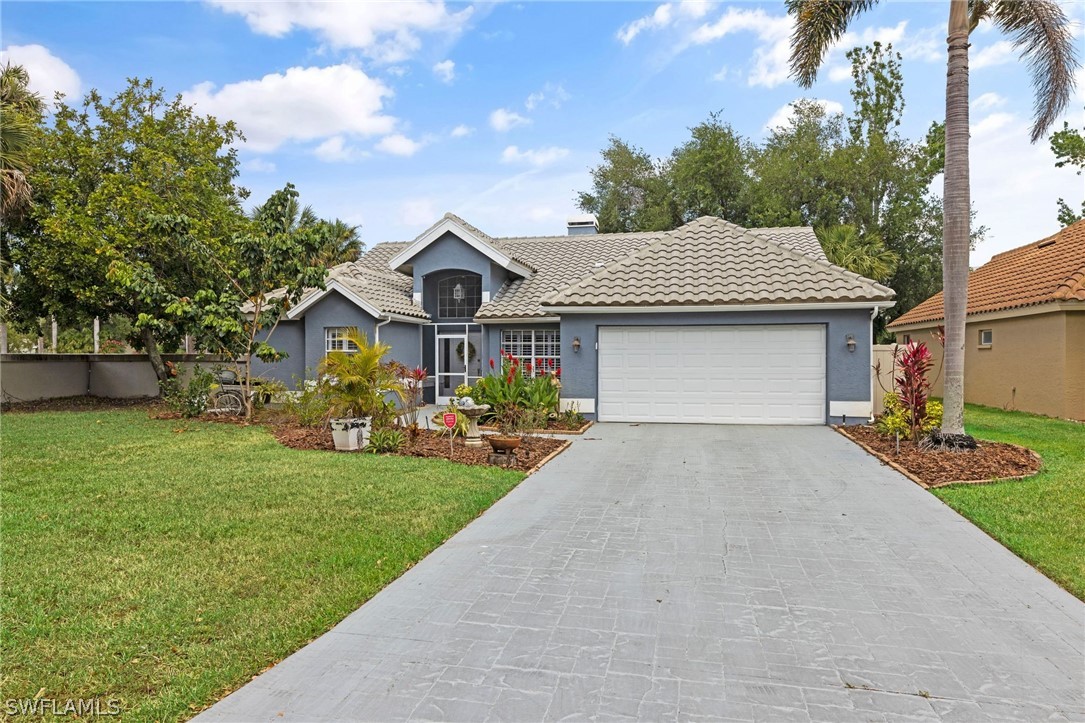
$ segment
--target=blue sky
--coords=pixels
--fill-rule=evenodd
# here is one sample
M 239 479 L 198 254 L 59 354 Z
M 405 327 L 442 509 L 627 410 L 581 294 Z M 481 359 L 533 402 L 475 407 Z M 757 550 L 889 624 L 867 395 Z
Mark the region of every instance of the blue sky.
M 181 93 L 202 111 L 236 120 L 246 135 L 241 182 L 260 200 L 290 180 L 319 214 L 360 224 L 365 243 L 409 239 L 450 209 L 493 235 L 560 233 L 575 208 L 575 192 L 589 188 L 588 171 L 613 133 L 661 157 L 688 137 L 688 129 L 716 110 L 741 133 L 759 140 L 798 97 L 815 98 L 848 111 L 850 80 L 843 54 L 848 47 L 876 39 L 890 41 L 904 54 L 906 133 L 916 138 L 943 113 L 945 2 L 887 2 L 866 16 L 830 56 L 817 86 L 804 92 L 786 76 L 789 24 L 782 3 L 643 2 L 458 4 L 434 2 L 403 3 L 215 2 L 3 3 L 3 56 L 27 66 L 38 90 L 76 95 L 93 88 L 112 95 L 131 76 L 152 77 L 171 94 Z M 1085 193 L 1085 181 L 1068 169 L 1056 170 L 1046 142 L 1029 145 L 1027 131 L 1032 99 L 1024 66 L 1000 34 L 982 26 L 972 38 L 973 195 L 979 222 L 991 228 L 972 263 L 1057 230 L 1055 201 L 1060 195 L 1078 204 Z M 1066 120 L 1081 126 L 1085 97 L 1080 88 Z M 1085 2 L 1066 3 L 1081 33 Z

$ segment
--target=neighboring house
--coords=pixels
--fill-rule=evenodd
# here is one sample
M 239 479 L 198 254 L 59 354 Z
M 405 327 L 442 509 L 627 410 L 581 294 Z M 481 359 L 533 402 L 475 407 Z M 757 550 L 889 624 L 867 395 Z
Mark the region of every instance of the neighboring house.
M 969 274 L 965 358 L 965 398 L 967 402 L 1031 412 L 1051 416 L 1085 420 L 1085 221 L 1079 221 L 1046 239 L 996 255 L 989 262 Z M 925 340 L 935 355 L 935 369 L 941 370 L 942 348 L 935 335 L 944 318 L 942 293 L 936 294 L 888 325 L 899 343 Z M 932 390 L 935 395 L 942 396 L 940 376 Z
M 378 244 L 358 261 L 331 269 L 325 290 L 306 293 L 275 332 L 271 343 L 291 356 L 285 361 L 261 370 L 286 381 L 317 365 L 327 351 L 345 348 L 344 329 L 353 325 L 392 347 L 390 357 L 409 366 L 426 366 L 432 381 L 426 400 L 445 403 L 461 383 L 471 383 L 489 371 L 489 359 L 499 365 L 501 349 L 539 368 L 561 370 L 563 404 L 604 421 L 632 421 L 803 424 L 864 420 L 871 414 L 871 321 L 879 309 L 892 305 L 892 290 L 828 263 L 811 228 L 744 229 L 720 219 L 703 217 L 671 232 L 596 234 L 594 217 L 574 218 L 565 236 L 493 238 L 454 215 L 448 214 L 411 242 Z

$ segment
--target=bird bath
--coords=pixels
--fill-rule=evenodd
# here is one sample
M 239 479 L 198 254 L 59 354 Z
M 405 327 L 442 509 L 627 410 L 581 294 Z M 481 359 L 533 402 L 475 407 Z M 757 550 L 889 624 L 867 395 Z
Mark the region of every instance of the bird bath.
M 468 419 L 468 428 L 464 444 L 468 447 L 482 447 L 482 441 L 478 425 L 478 419 L 484 414 L 490 410 L 490 405 L 486 404 L 480 405 L 476 405 L 472 399 L 467 396 L 456 401 L 456 408 Z

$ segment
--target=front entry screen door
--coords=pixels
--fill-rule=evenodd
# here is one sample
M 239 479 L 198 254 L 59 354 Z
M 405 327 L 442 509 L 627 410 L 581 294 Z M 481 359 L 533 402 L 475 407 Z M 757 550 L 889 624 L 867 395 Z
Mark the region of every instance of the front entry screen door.
M 441 324 L 437 326 L 435 367 L 436 371 L 437 404 L 447 404 L 451 397 L 455 396 L 455 389 L 462 384 L 474 385 L 482 375 L 482 327 L 475 324 Z

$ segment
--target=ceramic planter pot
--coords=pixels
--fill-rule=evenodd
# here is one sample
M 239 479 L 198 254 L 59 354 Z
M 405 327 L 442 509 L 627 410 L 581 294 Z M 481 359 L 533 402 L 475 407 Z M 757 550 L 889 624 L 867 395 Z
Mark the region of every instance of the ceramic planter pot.
M 341 451 L 354 451 L 361 450 L 368 444 L 371 426 L 371 418 L 366 417 L 362 418 L 332 418 L 330 421 L 335 449 Z
M 507 452 L 512 451 L 520 447 L 522 439 L 519 437 L 506 437 L 495 435 L 490 435 L 485 437 L 495 452 Z

